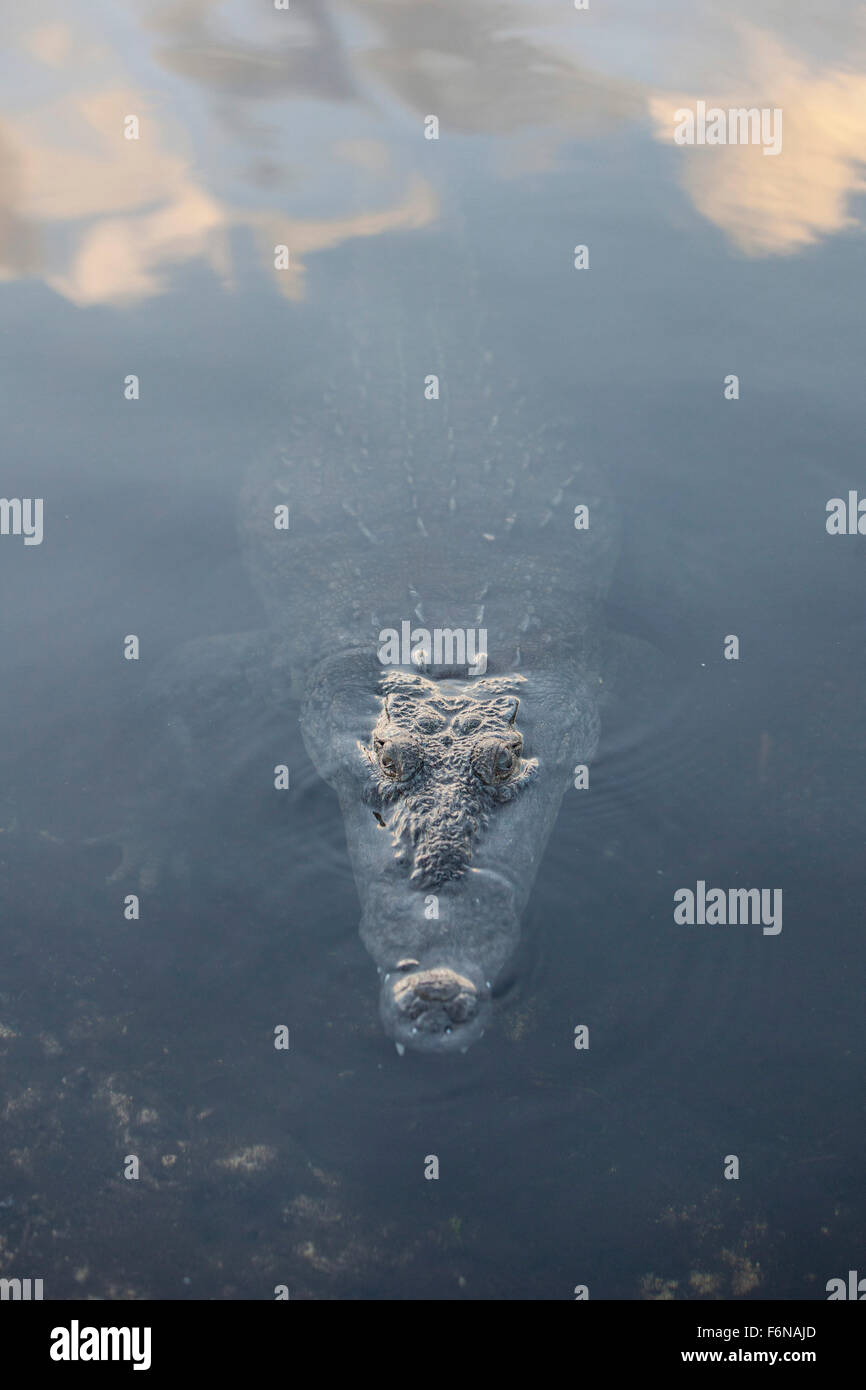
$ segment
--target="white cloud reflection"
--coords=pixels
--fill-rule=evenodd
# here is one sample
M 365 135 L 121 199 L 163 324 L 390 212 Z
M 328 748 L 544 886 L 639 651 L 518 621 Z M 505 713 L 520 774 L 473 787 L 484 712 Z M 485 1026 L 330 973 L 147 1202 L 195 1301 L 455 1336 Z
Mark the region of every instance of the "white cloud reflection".
M 7 13 L 12 53 L 0 132 L 0 279 L 36 276 L 77 305 L 133 303 L 168 290 L 177 267 L 199 261 L 228 289 L 233 285 L 233 229 L 248 228 L 280 293 L 300 298 L 310 257 L 352 238 L 429 225 L 439 215 L 434 180 L 419 172 L 430 152 L 420 140 L 420 118 L 436 111 L 450 135 L 474 137 L 489 178 L 555 167 L 558 152 L 576 138 L 602 138 L 631 121 L 636 139 L 648 114 L 653 137 L 672 144 L 671 168 L 698 213 L 719 228 L 741 253 L 758 256 L 791 254 L 856 224 L 855 195 L 863 189 L 866 145 L 866 5 L 834 12 L 824 53 L 812 59 L 796 43 L 797 18 L 762 0 L 752 8 L 764 27 L 741 19 L 737 8 L 700 5 L 681 12 L 687 43 L 670 26 L 662 44 L 645 7 L 625 0 L 615 13 L 584 20 L 553 5 L 449 0 L 423 11 L 388 0 L 294 0 L 291 13 L 247 16 L 217 0 L 182 0 L 150 6 L 118 0 L 110 24 L 87 27 L 87 6 L 71 26 L 60 0 L 44 0 L 38 24 L 23 6 Z M 700 100 L 725 107 L 770 105 L 784 110 L 784 144 L 779 158 L 763 159 L 760 147 L 675 148 L 672 112 Z M 273 247 L 283 242 L 291 248 L 292 272 L 273 271 Z M 123 139 L 123 118 L 134 112 L 142 124 L 138 142 Z

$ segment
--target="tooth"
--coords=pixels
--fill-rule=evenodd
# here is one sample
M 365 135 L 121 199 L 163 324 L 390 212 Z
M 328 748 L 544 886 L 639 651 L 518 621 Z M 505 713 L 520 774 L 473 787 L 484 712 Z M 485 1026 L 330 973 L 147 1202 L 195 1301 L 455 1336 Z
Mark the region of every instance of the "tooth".
M 395 1043 L 396 1050 L 399 1056 L 403 1056 L 405 1052 L 405 1045 L 399 1043 Z

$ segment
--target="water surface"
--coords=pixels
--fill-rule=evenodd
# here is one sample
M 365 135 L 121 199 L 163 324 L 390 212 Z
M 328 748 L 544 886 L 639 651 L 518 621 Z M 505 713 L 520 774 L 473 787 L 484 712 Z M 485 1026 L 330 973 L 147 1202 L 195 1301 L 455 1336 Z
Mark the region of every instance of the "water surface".
M 0 852 L 3 916 L 0 1012 L 5 1140 L 0 1165 L 0 1273 L 41 1278 L 53 1298 L 270 1298 L 281 1283 L 297 1298 L 567 1298 L 583 1283 L 593 1298 L 823 1298 L 826 1281 L 856 1267 L 863 1248 L 863 626 L 862 536 L 828 537 L 825 504 L 862 483 L 863 151 L 866 146 L 866 12 L 859 2 L 808 9 L 765 3 L 592 6 L 295 1 L 288 13 L 231 2 L 63 6 L 43 0 L 36 10 L 8 6 L 2 125 L 3 496 L 44 498 L 44 543 L 1 537 L 4 725 Z M 292 714 L 250 713 L 193 687 L 173 701 L 208 751 L 192 789 L 180 790 L 165 714 L 145 693 L 149 671 L 197 637 L 254 630 L 264 621 L 237 535 L 238 500 L 249 461 L 316 409 L 350 358 L 359 314 L 374 334 L 399 321 L 406 336 L 405 390 L 417 389 L 431 331 L 495 342 L 539 423 L 570 420 L 575 454 L 602 470 L 623 511 L 624 541 L 608 619 L 661 652 L 662 697 L 640 666 L 609 717 L 589 793 L 567 796 L 525 916 L 525 945 L 502 984 L 496 1028 L 466 1056 L 443 1064 L 395 1054 L 376 1019 L 376 974 L 357 936 L 358 905 L 336 798 L 310 768 Z M 671 112 L 698 102 L 783 109 L 783 149 L 676 147 Z M 697 882 L 784 889 L 784 930 L 676 926 L 672 894 Z M 121 897 L 143 871 L 142 920 L 124 921 Z M 292 766 L 292 792 L 275 798 L 269 777 L 275 760 Z M 141 636 L 142 661 L 121 659 L 125 634 Z M 277 1023 L 291 1027 L 290 1052 L 272 1049 Z M 725 635 L 740 636 L 740 661 L 723 660 Z M 590 1026 L 589 1051 L 571 1045 L 576 1025 Z M 275 245 L 290 247 L 291 269 L 274 269 Z M 439 1182 L 423 1179 L 428 1154 L 440 1158 Z M 589 269 L 573 269 L 574 246 L 589 247 Z M 739 376 L 740 400 L 724 399 L 727 374 Z M 127 375 L 139 376 L 140 400 L 123 398 Z M 129 1154 L 141 1159 L 138 1182 L 122 1176 Z M 739 1181 L 722 1176 L 729 1154 L 740 1157 Z M 139 140 L 122 138 L 128 115 L 139 116 Z

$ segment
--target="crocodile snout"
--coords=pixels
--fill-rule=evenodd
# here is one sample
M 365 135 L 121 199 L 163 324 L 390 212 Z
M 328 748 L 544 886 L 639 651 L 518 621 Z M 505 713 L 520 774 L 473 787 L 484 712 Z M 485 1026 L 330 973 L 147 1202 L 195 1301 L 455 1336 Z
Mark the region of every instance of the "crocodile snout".
M 381 1012 L 384 1025 L 400 1049 L 404 1047 L 430 1052 L 449 1052 L 466 1049 L 485 1029 L 489 1007 L 486 987 L 473 981 L 466 973 L 444 966 L 413 970 L 409 973 L 388 976 L 382 985 Z

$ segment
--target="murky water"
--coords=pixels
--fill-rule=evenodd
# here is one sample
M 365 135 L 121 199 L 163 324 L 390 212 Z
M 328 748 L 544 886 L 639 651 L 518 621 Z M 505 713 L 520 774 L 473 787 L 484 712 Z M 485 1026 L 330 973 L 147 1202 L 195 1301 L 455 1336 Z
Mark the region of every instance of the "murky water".
M 44 1278 L 47 1298 L 270 1298 L 281 1284 L 296 1298 L 569 1298 L 584 1283 L 593 1298 L 824 1298 L 825 1282 L 862 1262 L 864 721 L 863 536 L 827 534 L 827 502 L 863 484 L 863 152 L 866 147 L 866 7 L 620 3 L 580 12 L 561 4 L 294 2 L 288 13 L 240 3 L 84 4 L 77 13 L 45 0 L 34 10 L 8 6 L 2 126 L 3 496 L 45 499 L 42 544 L 0 536 L 4 725 L 1 806 L 3 1141 L 0 1163 L 0 1274 Z M 537 428 L 569 420 L 574 451 L 603 474 L 623 513 L 623 546 L 608 609 L 610 625 L 654 646 L 609 710 L 589 793 L 568 793 L 529 902 L 521 949 L 499 984 L 495 1027 L 464 1057 L 398 1057 L 376 1018 L 376 972 L 357 935 L 359 908 L 336 797 L 308 764 L 293 703 L 265 708 L 233 684 L 180 679 L 160 705 L 146 685 L 152 669 L 196 638 L 261 629 L 263 616 L 238 537 L 237 514 L 247 467 L 303 419 L 330 433 L 324 397 L 357 360 L 359 328 L 404 353 L 394 393 L 419 389 L 431 345 L 495 343 Z M 783 889 L 783 930 L 675 924 L 674 892 L 697 885 Z M 698 105 L 782 110 L 783 147 L 677 145 L 672 113 Z M 189 732 L 193 781 L 177 761 L 179 725 Z M 273 793 L 275 761 L 293 769 L 289 793 Z M 123 895 L 139 890 L 141 919 L 124 920 Z M 126 634 L 141 637 L 141 661 L 122 659 Z M 290 1050 L 273 1049 L 277 1025 L 290 1028 Z

